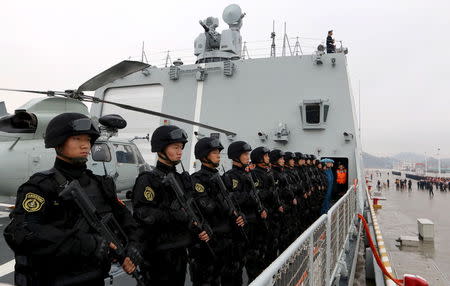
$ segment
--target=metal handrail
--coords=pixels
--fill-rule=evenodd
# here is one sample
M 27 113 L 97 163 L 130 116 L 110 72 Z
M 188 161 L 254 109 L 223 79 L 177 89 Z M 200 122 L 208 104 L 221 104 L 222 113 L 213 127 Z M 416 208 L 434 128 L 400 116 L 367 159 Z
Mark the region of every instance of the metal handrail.
M 274 285 L 281 281 L 288 273 L 293 277 L 286 277 L 288 280 L 287 285 L 317 285 L 316 280 L 320 281 L 320 285 L 330 285 L 336 275 L 339 275 L 339 262 L 345 254 L 345 246 L 354 230 L 353 225 L 357 208 L 356 204 L 357 200 L 356 193 L 352 185 L 341 199 L 332 206 L 327 213 L 320 217 L 306 230 L 282 253 L 249 285 L 253 286 Z M 323 233 L 314 240 L 314 235 L 325 224 L 325 248 L 323 245 L 315 247 L 316 243 L 319 245 L 319 240 L 323 240 Z M 307 247 L 306 255 L 300 263 L 294 263 L 300 254 Z M 303 273 L 299 273 L 301 267 L 306 264 L 307 266 Z M 325 267 L 324 274 L 313 269 L 321 269 L 321 267 Z M 325 254 L 325 265 L 319 265 Z M 333 222 L 333 218 L 336 218 L 336 223 Z

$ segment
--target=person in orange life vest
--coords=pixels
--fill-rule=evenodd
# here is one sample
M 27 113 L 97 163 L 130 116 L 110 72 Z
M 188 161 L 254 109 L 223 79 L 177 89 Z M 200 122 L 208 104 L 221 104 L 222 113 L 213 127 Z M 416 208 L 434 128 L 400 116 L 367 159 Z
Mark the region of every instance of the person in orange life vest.
M 338 168 L 336 171 L 336 179 L 338 196 L 341 197 L 344 195 L 347 190 L 347 170 L 341 162 L 339 162 L 338 167 Z

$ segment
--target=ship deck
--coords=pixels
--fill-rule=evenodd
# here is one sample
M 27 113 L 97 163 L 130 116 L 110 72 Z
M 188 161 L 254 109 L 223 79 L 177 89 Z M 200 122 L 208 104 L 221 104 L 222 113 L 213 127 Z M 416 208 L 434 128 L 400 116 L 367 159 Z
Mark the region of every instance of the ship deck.
M 395 190 L 395 178 L 405 178 L 393 175 L 387 175 L 388 170 L 383 170 L 380 177 L 373 173 L 372 185 L 376 186 L 378 179 L 383 184 L 389 177 L 390 183 L 390 188 L 381 189 L 381 194 L 387 199 L 380 202 L 382 208 L 376 211 L 376 214 L 392 267 L 397 277 L 401 278 L 405 273 L 421 275 L 432 285 L 450 285 L 449 275 L 450 271 L 450 244 L 447 243 L 450 236 L 450 217 L 447 210 L 450 203 L 450 191 L 444 192 L 434 189 L 434 196 L 430 197 L 428 191 L 417 189 L 417 182 L 413 180 L 412 189 Z M 418 236 L 417 218 L 428 218 L 434 222 L 435 232 L 435 239 L 433 243 L 420 243 L 419 247 L 400 247 L 396 239 L 403 235 Z M 0 286 L 7 285 L 13 285 L 13 268 L 14 264 L 13 255 L 1 234 L 0 239 Z M 7 205 L 0 204 L 0 230 L 2 235 L 5 227 L 9 222 Z M 128 275 L 120 274 L 114 280 L 114 285 L 135 285 L 134 281 Z
M 418 190 L 416 181 L 412 180 L 412 189 L 397 190 L 395 186 L 395 179 L 405 179 L 403 172 L 401 177 L 393 175 L 387 170 L 382 170 L 380 177 L 373 172 L 372 188 L 376 190 L 377 181 L 384 182 L 389 178 L 391 187 L 381 188 L 381 194 L 387 199 L 379 202 L 383 207 L 375 211 L 392 267 L 398 278 L 402 278 L 404 274 L 416 274 L 426 279 L 430 285 L 450 285 L 449 275 L 450 271 L 450 245 L 448 241 L 450 234 L 450 217 L 448 209 L 450 205 L 450 191 L 444 192 L 434 189 L 434 196 L 430 196 L 428 190 Z M 413 236 L 418 236 L 417 218 L 427 218 L 434 222 L 435 237 L 434 242 L 419 242 L 419 247 L 401 247 L 400 243 L 395 240 L 404 235 Z

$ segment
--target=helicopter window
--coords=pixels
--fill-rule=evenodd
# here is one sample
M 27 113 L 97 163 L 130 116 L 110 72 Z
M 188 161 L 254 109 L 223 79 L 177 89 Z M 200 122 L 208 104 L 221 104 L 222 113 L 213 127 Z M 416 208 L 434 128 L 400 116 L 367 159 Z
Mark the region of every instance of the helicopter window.
M 144 159 L 142 156 L 142 155 L 139 150 L 136 146 L 133 146 L 133 149 L 137 156 L 138 164 L 145 164 L 145 160 Z
M 320 104 L 309 104 L 305 106 L 306 118 L 306 123 L 311 124 L 319 124 L 320 122 Z
M 111 155 L 110 150 L 107 144 L 103 143 L 99 144 L 94 144 L 91 151 L 92 155 L 92 158 L 94 161 L 109 162 L 111 161 Z
M 131 146 L 130 145 L 114 144 L 116 151 L 117 162 L 119 163 L 132 164 L 136 164 L 136 158 L 133 150 Z
M 0 131 L 10 133 L 35 133 L 37 126 L 37 118 L 35 114 L 27 112 L 23 110 L 16 110 L 15 114 L 13 115 L 6 116 L 0 119 Z

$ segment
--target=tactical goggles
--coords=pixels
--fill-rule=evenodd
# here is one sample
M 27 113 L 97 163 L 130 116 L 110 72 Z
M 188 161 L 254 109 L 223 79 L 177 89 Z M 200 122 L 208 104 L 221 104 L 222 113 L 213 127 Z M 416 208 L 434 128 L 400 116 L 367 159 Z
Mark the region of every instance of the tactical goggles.
M 79 119 L 72 121 L 71 125 L 74 131 L 90 131 L 92 126 L 96 132 L 99 132 L 99 128 L 91 119 L 87 118 L 83 118 Z
M 221 140 L 215 139 L 211 141 L 210 140 L 209 146 L 210 144 L 210 148 L 217 149 L 223 149 L 223 147 L 220 141 Z
M 186 139 L 187 141 L 188 136 L 186 132 L 183 129 L 179 128 L 181 129 L 176 129 L 170 132 L 169 132 L 168 136 L 170 140 L 179 140 Z

